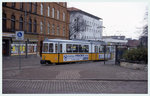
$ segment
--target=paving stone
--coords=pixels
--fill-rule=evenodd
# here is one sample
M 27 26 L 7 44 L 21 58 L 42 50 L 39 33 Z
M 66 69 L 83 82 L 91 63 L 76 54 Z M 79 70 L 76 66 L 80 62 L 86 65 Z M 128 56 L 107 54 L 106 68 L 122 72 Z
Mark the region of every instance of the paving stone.
M 14 57 L 8 59 L 4 58 L 2 58 L 6 60 L 3 63 L 3 77 L 2 81 L 3 85 L 3 93 L 53 93 L 51 94 L 59 93 L 63 93 L 67 94 L 72 93 L 72 94 L 81 93 L 85 94 L 88 93 L 139 93 L 143 94 L 142 93 L 146 94 L 147 92 L 147 86 L 148 72 L 143 70 L 135 70 L 122 67 L 113 64 L 115 63 L 111 61 L 105 63 L 105 65 L 102 61 L 96 62 L 86 62 L 78 63 L 66 64 L 62 64 L 46 66 L 41 66 L 39 62 L 41 58 L 37 57 L 32 57 L 31 55 L 31 58 L 24 59 L 22 58 L 24 62 L 20 71 L 18 68 L 18 64 L 16 63 L 18 59 Z M 14 58 L 15 58 L 14 61 L 10 59 Z
M 102 81 L 78 80 L 9 80 L 5 79 L 4 81 L 3 79 L 3 93 L 23 93 L 21 94 L 27 93 L 25 94 L 34 93 L 46 93 L 55 94 L 59 93 L 66 94 L 66 93 L 73 94 L 77 94 L 77 93 L 81 94 L 98 93 L 110 93 L 108 94 L 114 93 L 118 93 L 122 94 L 125 93 L 129 93 L 131 94 L 136 93 L 147 94 L 147 82 L 137 82 L 139 81 L 134 82 L 128 81 L 129 82 L 119 81 Z

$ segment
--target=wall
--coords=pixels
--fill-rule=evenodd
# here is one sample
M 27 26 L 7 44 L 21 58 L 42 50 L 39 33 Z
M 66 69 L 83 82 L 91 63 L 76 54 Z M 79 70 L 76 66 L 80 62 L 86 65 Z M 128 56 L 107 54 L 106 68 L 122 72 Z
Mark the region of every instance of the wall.
M 15 7 L 13 9 L 12 4 L 12 2 L 3 2 L 3 8 L 2 6 L 3 14 L 5 13 L 6 15 L 6 30 L 3 30 L 3 33 L 14 34 L 16 33 L 14 32 L 16 31 L 20 31 L 22 30 L 19 30 L 19 20 L 21 16 L 23 19 L 23 29 L 22 31 L 25 31 L 24 40 L 22 43 L 25 43 L 25 41 L 29 40 L 30 43 L 36 43 L 37 45 L 38 52 L 40 52 L 41 49 L 40 48 L 41 44 L 39 43 L 42 41 L 46 38 L 52 39 L 51 38 L 69 39 L 69 14 L 67 11 L 67 3 L 65 2 L 52 2 L 48 3 L 36 2 L 32 3 L 32 8 L 30 12 L 29 10 L 30 6 L 31 3 L 25 2 L 27 3 L 23 3 L 23 8 L 21 11 L 20 6 L 22 2 L 19 2 L 15 3 Z M 15 17 L 15 31 L 12 31 L 11 30 L 11 16 L 14 15 Z M 31 31 L 29 31 L 29 22 L 30 18 L 32 22 Z M 55 16 L 56 17 L 52 18 L 52 8 L 55 8 L 55 13 L 54 11 Z M 36 27 L 36 31 L 34 33 L 34 23 L 35 19 L 37 23 Z M 42 33 L 40 29 L 41 27 L 40 22 L 44 23 L 43 24 L 43 28 Z M 54 24 L 55 33 L 52 33 L 52 24 Z M 41 4 L 43 4 L 43 15 L 41 15 Z M 19 42 L 15 40 L 15 37 L 9 37 L 13 40 L 12 45 L 13 43 L 14 42 Z M 48 6 L 50 6 L 50 16 L 48 16 Z M 57 10 L 59 10 L 60 16 L 59 14 L 59 19 L 57 19 Z M 50 25 L 50 32 L 48 35 L 48 22 Z M 63 21 L 63 11 L 65 14 L 65 21 Z M 37 11 L 35 14 L 34 9 L 36 5 L 37 7 Z M 57 34 L 57 26 L 59 26 L 59 34 Z M 63 29 L 65 29 L 64 34 L 63 33 Z M 4 7 L 4 3 L 6 4 Z M 24 14 L 27 13 L 26 15 Z

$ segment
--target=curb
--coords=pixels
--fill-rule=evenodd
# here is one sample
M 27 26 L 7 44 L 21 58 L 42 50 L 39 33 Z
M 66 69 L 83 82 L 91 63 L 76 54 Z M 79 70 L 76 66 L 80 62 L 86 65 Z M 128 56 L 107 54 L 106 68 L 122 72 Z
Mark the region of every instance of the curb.
M 139 64 L 126 62 L 120 62 L 120 66 L 123 67 L 137 70 L 142 70 L 147 71 L 148 69 L 147 70 L 147 65 L 143 64 Z

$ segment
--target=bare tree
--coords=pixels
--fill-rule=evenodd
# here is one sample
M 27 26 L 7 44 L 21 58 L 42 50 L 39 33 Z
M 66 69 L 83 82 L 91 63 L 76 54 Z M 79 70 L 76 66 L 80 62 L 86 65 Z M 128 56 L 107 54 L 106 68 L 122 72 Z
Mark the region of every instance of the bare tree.
M 148 8 L 147 6 L 144 18 L 144 23 L 146 24 L 144 24 L 142 33 L 139 39 L 140 41 L 140 46 L 147 47 L 148 45 Z
M 144 21 L 145 25 L 143 27 L 143 31 L 141 35 L 142 36 L 148 36 L 148 8 L 146 8 L 145 16 L 144 17 Z
M 77 36 L 80 32 L 81 33 L 85 31 L 87 26 L 88 26 L 83 18 L 83 16 L 81 15 L 77 15 L 79 16 L 73 16 L 76 17 L 75 19 L 70 22 L 69 31 L 70 34 L 69 35 L 70 39 L 72 37 L 75 39 L 76 39 L 76 34 Z M 75 37 L 73 37 L 73 36 L 74 36 Z

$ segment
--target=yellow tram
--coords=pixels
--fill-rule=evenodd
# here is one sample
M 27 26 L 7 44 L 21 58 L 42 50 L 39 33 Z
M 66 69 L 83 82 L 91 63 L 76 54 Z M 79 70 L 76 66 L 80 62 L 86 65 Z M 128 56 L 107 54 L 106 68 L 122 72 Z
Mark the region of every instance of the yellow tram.
M 96 41 L 82 40 L 69 40 L 53 39 L 45 39 L 43 42 L 42 53 L 42 57 L 41 64 L 45 64 L 58 63 L 72 62 L 76 62 L 85 61 L 104 60 L 104 42 L 100 41 Z M 113 54 L 112 55 L 111 48 L 112 47 L 107 47 L 106 49 L 105 56 L 105 60 L 111 59 Z

